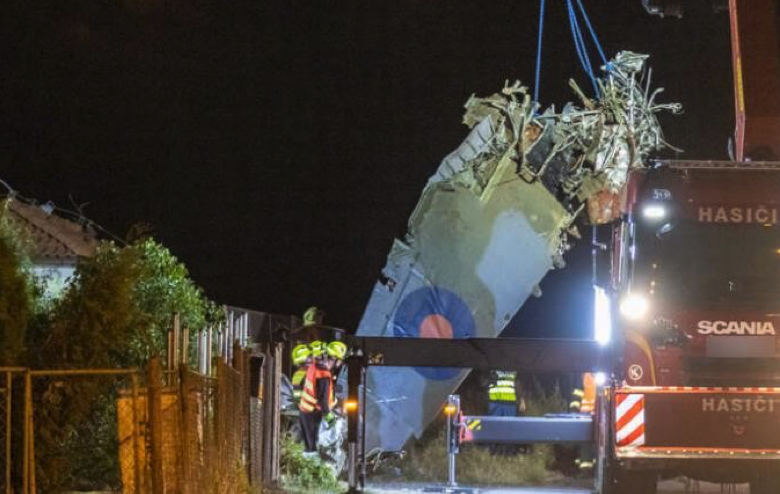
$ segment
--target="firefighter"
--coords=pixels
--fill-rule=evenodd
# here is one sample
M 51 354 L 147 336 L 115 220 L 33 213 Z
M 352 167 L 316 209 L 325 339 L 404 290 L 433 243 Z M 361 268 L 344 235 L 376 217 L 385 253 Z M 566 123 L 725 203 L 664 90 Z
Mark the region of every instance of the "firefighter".
M 307 344 L 297 344 L 292 351 L 292 362 L 296 369 L 293 374 L 291 380 L 293 391 L 293 395 L 296 405 L 299 403 L 301 395 L 304 380 L 309 366 L 312 362 L 311 355 L 311 350 Z
M 583 376 L 583 384 L 581 388 L 575 388 L 572 394 L 572 401 L 569 406 L 571 411 L 575 413 L 591 414 L 595 411 L 596 388 L 595 378 L 592 373 L 585 373 Z
M 331 372 L 335 379 L 337 377 L 347 353 L 347 348 L 346 344 L 340 341 L 331 341 L 327 347 L 327 354 L 332 360 Z
M 310 344 L 313 362 L 308 368 L 304 383 L 299 406 L 301 427 L 304 439 L 306 452 L 312 453 L 317 451 L 317 447 L 320 423 L 323 419 L 330 423 L 335 419 L 332 412 L 335 402 L 333 387 L 333 381 L 330 367 L 331 362 L 326 353 L 326 348 L 323 342 L 315 341 Z
M 513 417 L 518 416 L 518 406 L 516 382 L 517 378 L 517 373 L 513 371 L 494 370 L 490 372 L 488 384 L 488 415 L 494 416 Z M 489 451 L 493 454 L 511 455 L 516 453 L 518 448 L 514 445 L 504 445 L 490 444 Z M 519 447 L 525 452 L 526 446 L 524 445 Z M 524 402 L 521 398 L 522 409 L 524 412 Z
M 517 374 L 513 371 L 502 371 L 491 371 L 488 387 L 489 402 L 488 415 L 495 416 L 517 416 L 517 410 L 516 380 Z

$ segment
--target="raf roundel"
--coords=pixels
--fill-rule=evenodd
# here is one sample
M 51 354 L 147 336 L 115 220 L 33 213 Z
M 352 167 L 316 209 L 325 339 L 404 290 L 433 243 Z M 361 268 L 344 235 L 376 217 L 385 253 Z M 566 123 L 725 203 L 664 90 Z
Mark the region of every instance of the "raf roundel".
M 393 332 L 395 337 L 441 338 L 446 339 L 474 337 L 475 333 L 475 325 L 471 312 L 465 302 L 453 292 L 439 287 L 424 287 L 416 290 L 408 294 L 402 301 L 393 318 Z M 447 380 L 457 375 L 460 369 L 456 368 L 414 367 L 415 371 L 428 379 L 441 380 Z

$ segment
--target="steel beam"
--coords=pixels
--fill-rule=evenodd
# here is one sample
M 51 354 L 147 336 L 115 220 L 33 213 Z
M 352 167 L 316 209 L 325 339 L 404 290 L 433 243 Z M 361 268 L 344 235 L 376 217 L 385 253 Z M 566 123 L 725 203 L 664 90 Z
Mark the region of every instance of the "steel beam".
M 544 443 L 558 444 L 571 443 L 593 443 L 593 421 L 590 415 L 571 414 L 541 417 L 510 417 L 488 416 L 463 416 L 461 442 L 501 444 L 521 444 Z
M 551 372 L 562 372 L 581 373 L 601 370 L 599 364 L 607 362 L 607 351 L 593 340 L 574 340 L 498 338 L 440 339 L 347 336 L 347 344 L 354 350 L 360 349 L 368 366 L 427 367 L 450 367 L 486 370 L 501 369 L 540 373 Z

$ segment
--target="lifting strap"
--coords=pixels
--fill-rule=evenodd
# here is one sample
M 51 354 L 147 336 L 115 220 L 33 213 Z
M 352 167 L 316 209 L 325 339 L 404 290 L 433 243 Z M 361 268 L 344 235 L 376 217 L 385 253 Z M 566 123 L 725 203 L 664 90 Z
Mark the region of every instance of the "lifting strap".
M 597 78 L 588 52 L 588 48 L 580 24 L 579 15 L 581 15 L 600 58 L 607 71 L 611 70 L 610 66 L 584 6 L 581 0 L 565 0 L 571 30 L 577 56 L 583 69 L 593 85 L 596 96 L 600 96 L 600 89 L 598 85 Z M 534 101 L 539 102 L 542 56 L 543 37 L 546 0 L 540 0 L 540 8 L 535 76 L 534 83 Z M 577 9 L 573 3 L 576 2 Z M 580 13 L 578 15 L 577 7 Z

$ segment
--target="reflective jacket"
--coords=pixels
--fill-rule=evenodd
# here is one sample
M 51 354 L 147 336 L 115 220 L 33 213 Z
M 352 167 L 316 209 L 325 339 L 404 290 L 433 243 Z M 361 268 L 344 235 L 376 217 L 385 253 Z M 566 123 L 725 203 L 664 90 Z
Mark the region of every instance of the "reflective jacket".
M 493 402 L 507 402 L 516 403 L 516 372 L 510 371 L 492 371 L 488 388 L 489 396 L 489 400 Z
M 299 404 L 299 410 L 305 413 L 311 413 L 316 410 L 321 411 L 324 415 L 328 414 L 335 405 L 335 396 L 333 388 L 332 376 L 328 367 L 316 363 L 310 365 L 307 371 Z
M 575 389 L 572 394 L 573 396 L 573 400 L 570 404 L 570 408 L 573 412 L 586 413 L 593 413 L 595 409 L 596 391 L 596 384 L 593 374 L 589 373 L 585 373 L 583 376 L 583 387 Z
M 303 388 L 303 383 L 307 374 L 308 366 L 302 366 L 295 371 L 292 377 L 291 381 L 293 389 L 293 395 L 296 403 L 298 403 L 300 400 Z

